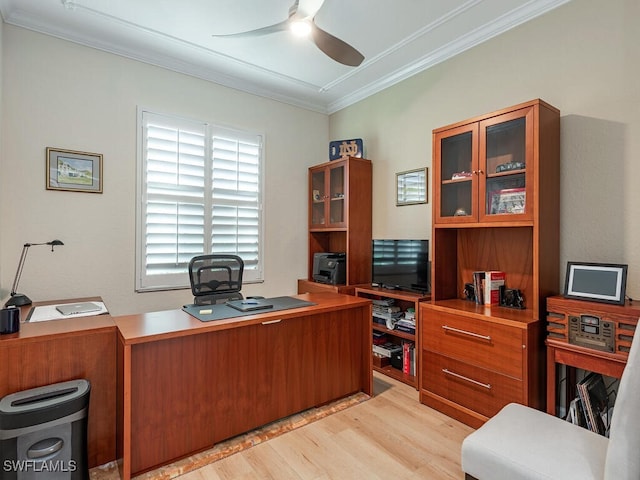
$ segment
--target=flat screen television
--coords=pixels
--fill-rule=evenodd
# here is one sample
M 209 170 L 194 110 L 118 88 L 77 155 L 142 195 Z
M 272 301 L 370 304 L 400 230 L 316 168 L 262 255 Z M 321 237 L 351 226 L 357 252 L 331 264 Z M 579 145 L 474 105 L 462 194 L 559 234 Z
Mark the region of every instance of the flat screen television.
M 430 293 L 430 277 L 429 244 L 427 240 L 393 239 L 374 239 L 372 246 L 372 283 L 386 288 L 397 289 L 426 293 Z

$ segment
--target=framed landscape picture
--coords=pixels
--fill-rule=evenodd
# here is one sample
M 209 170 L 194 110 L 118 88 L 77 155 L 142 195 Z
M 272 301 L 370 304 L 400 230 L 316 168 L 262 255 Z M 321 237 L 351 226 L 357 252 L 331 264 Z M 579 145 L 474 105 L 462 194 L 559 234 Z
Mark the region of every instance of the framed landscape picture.
M 402 172 L 396 174 L 396 206 L 427 203 L 427 167 L 418 169 Z
M 102 193 L 102 170 L 103 158 L 102 154 L 75 151 L 48 147 L 46 150 L 46 188 L 49 190 L 58 190 L 73 191 L 95 193 Z

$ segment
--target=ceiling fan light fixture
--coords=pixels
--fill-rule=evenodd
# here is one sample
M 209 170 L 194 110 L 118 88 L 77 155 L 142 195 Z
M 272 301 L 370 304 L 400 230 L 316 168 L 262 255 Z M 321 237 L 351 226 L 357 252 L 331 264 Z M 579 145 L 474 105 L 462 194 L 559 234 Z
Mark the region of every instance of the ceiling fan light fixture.
M 312 28 L 310 22 L 304 19 L 297 19 L 299 20 L 294 20 L 290 22 L 290 30 L 297 36 L 301 37 L 310 36 Z

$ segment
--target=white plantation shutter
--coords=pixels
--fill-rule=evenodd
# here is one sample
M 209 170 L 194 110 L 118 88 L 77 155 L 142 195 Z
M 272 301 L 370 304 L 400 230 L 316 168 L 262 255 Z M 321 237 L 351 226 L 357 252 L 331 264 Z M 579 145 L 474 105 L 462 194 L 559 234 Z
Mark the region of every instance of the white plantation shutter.
M 143 111 L 141 117 L 142 130 L 139 192 L 140 208 L 138 235 L 137 290 L 189 287 L 188 264 L 193 256 L 205 253 L 232 253 L 241 256 L 245 263 L 244 281 L 262 281 L 261 236 L 262 203 L 261 172 L 262 143 L 261 136 L 217 127 L 204 123 L 184 120 Z
M 245 277 L 249 278 L 254 277 L 259 266 L 260 214 L 260 145 L 255 137 L 242 137 L 236 133 L 235 137 L 228 132 L 218 130 L 213 132 L 212 145 L 212 193 L 213 205 L 211 217 L 212 230 L 211 235 L 211 243 L 216 253 L 232 253 L 240 256 L 245 264 Z

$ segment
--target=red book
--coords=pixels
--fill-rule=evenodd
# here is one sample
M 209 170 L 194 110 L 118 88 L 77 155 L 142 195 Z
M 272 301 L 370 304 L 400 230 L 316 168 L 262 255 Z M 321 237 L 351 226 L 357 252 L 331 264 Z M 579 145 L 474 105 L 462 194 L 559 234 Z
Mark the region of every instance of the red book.
M 406 375 L 410 374 L 410 355 L 409 344 L 410 343 L 407 342 L 403 343 L 403 373 L 408 374 Z
M 485 274 L 485 284 L 484 301 L 485 305 L 499 305 L 499 294 L 500 286 L 505 286 L 505 272 L 501 271 L 487 271 Z

